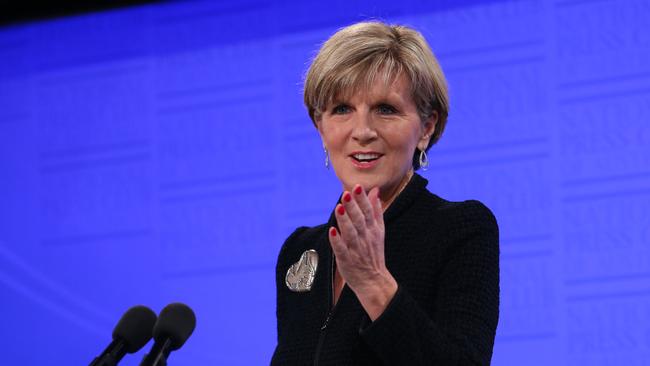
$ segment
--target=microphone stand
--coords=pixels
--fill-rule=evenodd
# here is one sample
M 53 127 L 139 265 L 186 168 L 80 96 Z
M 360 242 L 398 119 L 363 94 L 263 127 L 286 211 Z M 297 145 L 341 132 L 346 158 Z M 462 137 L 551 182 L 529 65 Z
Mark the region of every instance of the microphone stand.
M 145 355 L 142 362 L 141 362 L 140 366 L 167 366 L 167 359 L 171 351 L 171 340 L 168 338 L 166 338 L 163 343 L 155 342 L 149 354 Z
M 117 366 L 117 361 L 124 357 L 126 353 L 126 348 L 123 342 L 119 340 L 113 340 L 100 356 L 95 358 L 90 364 L 89 366 Z

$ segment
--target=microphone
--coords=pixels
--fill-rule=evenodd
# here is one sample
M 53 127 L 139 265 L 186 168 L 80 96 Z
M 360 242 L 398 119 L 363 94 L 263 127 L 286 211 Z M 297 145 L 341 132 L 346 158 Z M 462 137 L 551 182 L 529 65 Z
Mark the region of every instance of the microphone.
M 155 342 L 150 351 L 144 358 L 140 366 L 166 366 L 166 362 L 168 357 L 171 352 L 182 347 L 194 330 L 196 325 L 196 318 L 194 313 L 187 305 L 180 303 L 171 303 L 164 308 L 160 313 L 157 321 L 153 329 L 153 337 Z
M 152 310 L 147 307 L 139 305 L 132 307 L 125 312 L 115 327 L 112 334 L 113 340 L 103 352 L 91 362 L 89 366 L 116 366 L 126 353 L 135 353 L 145 345 L 152 337 L 152 330 L 156 322 L 156 315 Z

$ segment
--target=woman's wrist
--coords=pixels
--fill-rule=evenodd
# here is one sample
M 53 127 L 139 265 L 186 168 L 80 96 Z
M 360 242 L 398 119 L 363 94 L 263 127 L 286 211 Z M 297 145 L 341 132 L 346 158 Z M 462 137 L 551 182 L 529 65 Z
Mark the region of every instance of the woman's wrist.
M 375 321 L 385 310 L 397 291 L 398 286 L 396 281 L 389 272 L 388 274 L 380 277 L 370 285 L 354 291 L 364 309 L 372 321 Z

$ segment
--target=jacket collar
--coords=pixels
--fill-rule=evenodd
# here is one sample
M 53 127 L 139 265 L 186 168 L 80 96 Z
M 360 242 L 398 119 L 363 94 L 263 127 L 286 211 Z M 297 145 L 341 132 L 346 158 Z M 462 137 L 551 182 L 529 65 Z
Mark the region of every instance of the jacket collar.
M 424 192 L 429 181 L 415 172 L 406 186 L 384 213 L 384 221 L 386 225 L 398 217 L 413 204 L 416 199 Z

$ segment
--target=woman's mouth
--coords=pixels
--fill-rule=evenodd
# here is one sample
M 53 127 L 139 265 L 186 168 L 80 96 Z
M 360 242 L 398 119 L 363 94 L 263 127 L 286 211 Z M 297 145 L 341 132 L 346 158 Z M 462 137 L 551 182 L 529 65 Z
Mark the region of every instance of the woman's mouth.
M 350 155 L 351 160 L 354 166 L 361 169 L 368 169 L 376 166 L 378 162 L 383 155 L 378 153 L 372 152 L 356 152 Z

